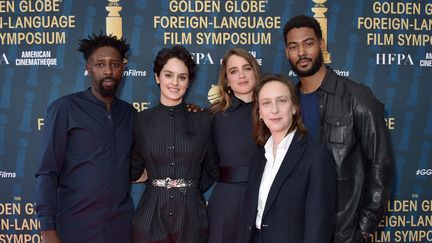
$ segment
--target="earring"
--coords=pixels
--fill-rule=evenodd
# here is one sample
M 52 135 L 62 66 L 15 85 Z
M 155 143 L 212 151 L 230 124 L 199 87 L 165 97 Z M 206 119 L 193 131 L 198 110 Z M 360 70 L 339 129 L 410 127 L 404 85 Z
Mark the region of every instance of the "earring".
M 231 89 L 229 85 L 227 85 L 228 92 L 227 90 L 228 94 L 232 93 L 231 92 Z

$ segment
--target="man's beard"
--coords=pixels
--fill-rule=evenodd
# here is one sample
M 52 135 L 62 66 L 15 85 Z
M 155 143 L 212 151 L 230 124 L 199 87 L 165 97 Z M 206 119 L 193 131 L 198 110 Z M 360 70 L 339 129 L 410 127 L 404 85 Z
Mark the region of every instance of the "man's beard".
M 119 83 L 115 78 L 111 77 L 106 77 L 100 80 L 99 81 L 99 92 L 102 97 L 114 97 L 116 93 Z M 106 89 L 103 85 L 103 81 L 108 79 L 109 80 L 114 80 L 114 85 L 112 88 Z
M 314 75 L 321 67 L 323 63 L 323 55 L 321 51 L 320 52 L 315 61 L 314 60 L 313 62 L 311 58 L 304 57 L 299 59 L 296 64 L 292 63 L 290 59 L 289 62 L 293 71 L 300 77 L 308 77 Z M 299 70 L 296 65 L 299 62 L 305 59 L 309 60 L 312 62 L 312 66 L 311 68 L 304 71 Z

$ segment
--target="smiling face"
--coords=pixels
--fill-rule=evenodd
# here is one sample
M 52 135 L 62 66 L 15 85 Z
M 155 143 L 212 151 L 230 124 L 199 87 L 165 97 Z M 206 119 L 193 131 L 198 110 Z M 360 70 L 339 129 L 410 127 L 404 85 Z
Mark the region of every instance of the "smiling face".
M 308 27 L 301 27 L 299 28 L 294 28 L 289 31 L 286 36 L 287 44 L 285 51 L 286 51 L 286 55 L 290 63 L 291 67 L 296 74 L 301 77 L 306 77 L 314 75 L 323 65 L 323 60 L 322 51 L 321 51 L 324 46 L 324 41 L 318 39 L 313 29 Z
M 174 106 L 180 104 L 187 89 L 189 84 L 189 74 L 188 69 L 184 62 L 177 58 L 170 58 L 167 62 L 163 67 L 159 75 L 155 74 L 156 81 L 160 86 L 160 101 L 163 105 L 170 106 Z
M 86 65 L 86 69 L 92 79 L 92 90 L 93 94 L 100 99 L 110 98 L 114 97 L 121 80 L 124 68 L 123 60 L 118 50 L 112 47 L 108 46 L 103 46 L 93 51 L 92 55 L 90 56 Z
M 291 94 L 288 86 L 283 83 L 279 81 L 275 80 L 276 81 L 270 81 L 264 85 L 258 93 L 259 115 L 269 130 L 272 135 L 276 137 L 284 137 L 287 133 L 291 125 L 293 120 L 293 116 L 296 111 L 293 105 L 291 98 Z
M 229 57 L 227 62 L 226 73 L 228 84 L 231 88 L 237 98 L 239 98 L 246 102 L 250 101 L 252 97 L 252 92 L 256 84 L 256 79 L 255 72 L 251 64 L 244 58 L 237 55 L 233 55 Z

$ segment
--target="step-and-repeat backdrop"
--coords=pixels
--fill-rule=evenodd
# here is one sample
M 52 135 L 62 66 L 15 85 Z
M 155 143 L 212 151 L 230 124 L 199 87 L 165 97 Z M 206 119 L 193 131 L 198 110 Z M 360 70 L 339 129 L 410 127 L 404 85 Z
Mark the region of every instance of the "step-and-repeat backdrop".
M 387 212 L 374 236 L 374 242 L 432 242 L 432 4 L 429 0 L 362 0 L 350 1 L 328 0 L 133 0 L 86 1 L 79 0 L 0 0 L 0 242 L 41 242 L 34 206 L 34 174 L 38 161 L 46 107 L 55 99 L 66 94 L 86 89 L 90 83 L 84 69 L 85 61 L 77 50 L 77 40 L 96 32 L 108 32 L 126 38 L 132 47 L 119 96 L 132 104 L 139 112 L 158 103 L 159 92 L 152 70 L 152 62 L 157 52 L 166 45 L 183 44 L 189 49 L 199 66 L 198 76 L 188 95 L 187 101 L 208 108 L 212 85 L 217 83 L 219 64 L 226 50 L 233 47 L 244 47 L 255 56 L 264 72 L 282 73 L 297 81 L 285 57 L 282 30 L 284 24 L 289 18 L 299 14 L 313 15 L 322 25 L 328 51 L 325 56 L 326 61 L 339 74 L 369 86 L 386 107 L 386 123 L 391 135 L 396 157 L 396 172 Z M 143 186 L 134 184 L 135 202 Z

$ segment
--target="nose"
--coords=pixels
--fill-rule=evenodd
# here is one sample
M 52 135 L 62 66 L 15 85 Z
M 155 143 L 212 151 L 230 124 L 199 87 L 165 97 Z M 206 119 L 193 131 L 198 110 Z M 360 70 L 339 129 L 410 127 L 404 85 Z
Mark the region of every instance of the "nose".
M 113 67 L 110 65 L 106 65 L 104 70 L 104 74 L 107 75 L 112 75 L 113 73 Z
M 244 72 L 245 71 L 241 70 L 240 69 L 239 74 L 241 78 L 245 76 L 244 73 Z
M 181 77 L 175 77 L 172 82 L 173 85 L 178 85 L 179 83 L 179 78 Z
M 271 112 L 274 114 L 278 113 L 278 109 L 277 102 L 272 102 Z
M 298 50 L 298 55 L 300 56 L 304 56 L 306 53 L 306 49 L 303 45 L 299 45 Z

